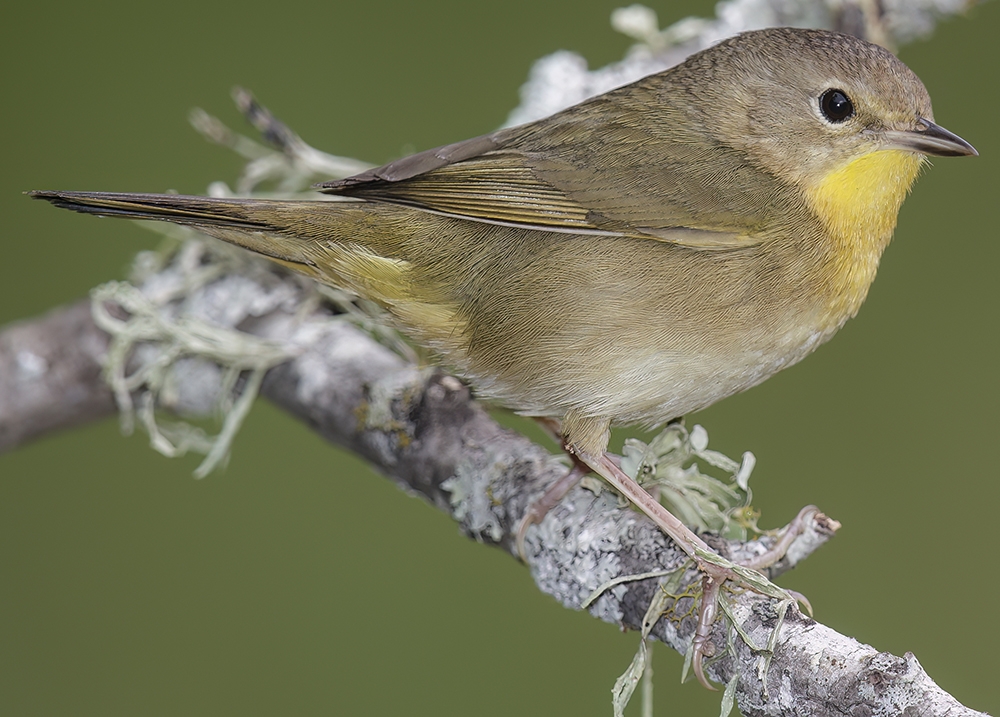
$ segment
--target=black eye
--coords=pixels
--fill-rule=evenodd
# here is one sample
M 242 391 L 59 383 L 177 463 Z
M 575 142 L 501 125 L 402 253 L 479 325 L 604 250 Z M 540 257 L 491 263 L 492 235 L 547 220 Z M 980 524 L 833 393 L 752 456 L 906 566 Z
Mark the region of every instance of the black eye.
M 844 121 L 853 115 L 854 111 L 854 107 L 852 102 L 842 90 L 836 89 L 828 89 L 820 98 L 819 102 L 821 110 L 826 119 L 833 123 L 839 123 Z

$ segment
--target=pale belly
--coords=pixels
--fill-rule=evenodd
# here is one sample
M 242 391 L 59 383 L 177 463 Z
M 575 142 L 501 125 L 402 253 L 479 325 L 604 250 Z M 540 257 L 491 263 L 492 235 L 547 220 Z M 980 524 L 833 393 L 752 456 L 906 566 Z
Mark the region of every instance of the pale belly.
M 756 386 L 779 371 L 798 362 L 831 337 L 837 329 L 815 330 L 798 327 L 782 337 L 768 336 L 764 346 L 733 347 L 727 352 L 690 355 L 667 351 L 634 351 L 618 359 L 595 352 L 580 356 L 579 361 L 569 361 L 564 370 L 547 373 L 542 380 L 520 380 L 465 372 L 480 394 L 526 415 L 560 417 L 573 410 L 584 415 L 607 417 L 615 424 L 656 426 L 709 406 L 727 397 Z

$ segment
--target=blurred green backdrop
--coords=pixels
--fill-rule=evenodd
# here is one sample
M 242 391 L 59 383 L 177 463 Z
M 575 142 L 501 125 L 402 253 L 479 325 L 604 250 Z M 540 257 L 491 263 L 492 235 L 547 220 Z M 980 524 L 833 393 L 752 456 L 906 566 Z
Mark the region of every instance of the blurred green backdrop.
M 638 638 L 561 607 L 535 590 L 527 571 L 509 556 L 462 539 L 450 521 L 262 402 L 238 438 L 229 468 L 198 482 L 189 476 L 196 460 L 168 460 L 148 449 L 144 435 L 122 438 L 114 420 L 57 436 L 0 457 L 0 713 L 13 715 L 518 714 L 608 715 L 610 687 L 631 658 Z M 757 453 L 756 498 L 767 525 L 780 525 L 811 501 L 845 524 L 840 536 L 782 583 L 808 594 L 823 622 L 887 651 L 914 651 L 931 675 L 968 705 L 1000 714 L 997 592 L 997 402 L 998 210 L 997 63 L 1000 2 L 941 25 L 930 40 L 904 47 L 902 55 L 930 88 L 939 122 L 976 144 L 981 158 L 937 161 L 910 198 L 865 309 L 829 346 L 766 384 L 698 415 L 718 449 Z M 504 120 L 534 59 L 561 48 L 580 51 L 594 67 L 618 59 L 630 44 L 608 26 L 615 0 L 511 0 L 501 3 L 371 1 L 231 4 L 98 2 L 56 6 L 13 4 L 1 12 L 4 166 L 0 177 L 3 254 L 0 263 L 0 323 L 36 315 L 122 273 L 132 254 L 157 240 L 132 224 L 88 219 L 32 202 L 19 194 L 30 188 L 202 192 L 212 179 L 233 180 L 240 161 L 196 136 L 184 118 L 196 104 L 241 127 L 227 94 L 237 82 L 249 88 L 308 141 L 323 149 L 376 162 L 489 131 Z M 719 696 L 678 684 L 681 658 L 660 648 L 657 661 L 658 714 L 716 715 Z M 691 1 L 658 6 L 662 22 L 712 12 L 712 3 Z

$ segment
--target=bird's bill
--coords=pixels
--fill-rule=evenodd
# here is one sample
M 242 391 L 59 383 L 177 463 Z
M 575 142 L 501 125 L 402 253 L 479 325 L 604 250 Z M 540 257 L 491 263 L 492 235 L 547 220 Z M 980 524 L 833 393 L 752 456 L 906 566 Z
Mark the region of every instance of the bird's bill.
M 920 128 L 913 130 L 892 130 L 884 132 L 884 137 L 887 142 L 886 149 L 895 149 L 914 152 L 936 156 L 978 156 L 977 150 L 969 143 L 957 135 L 938 125 L 924 118 L 918 118 Z

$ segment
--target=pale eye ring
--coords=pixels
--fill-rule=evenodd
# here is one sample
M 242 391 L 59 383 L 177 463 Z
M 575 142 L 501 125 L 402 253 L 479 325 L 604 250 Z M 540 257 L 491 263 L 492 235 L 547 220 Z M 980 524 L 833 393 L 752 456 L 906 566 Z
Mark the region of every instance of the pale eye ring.
M 832 88 L 825 91 L 819 98 L 819 107 L 824 117 L 830 122 L 836 124 L 842 123 L 854 115 L 854 106 L 851 100 L 843 90 Z

